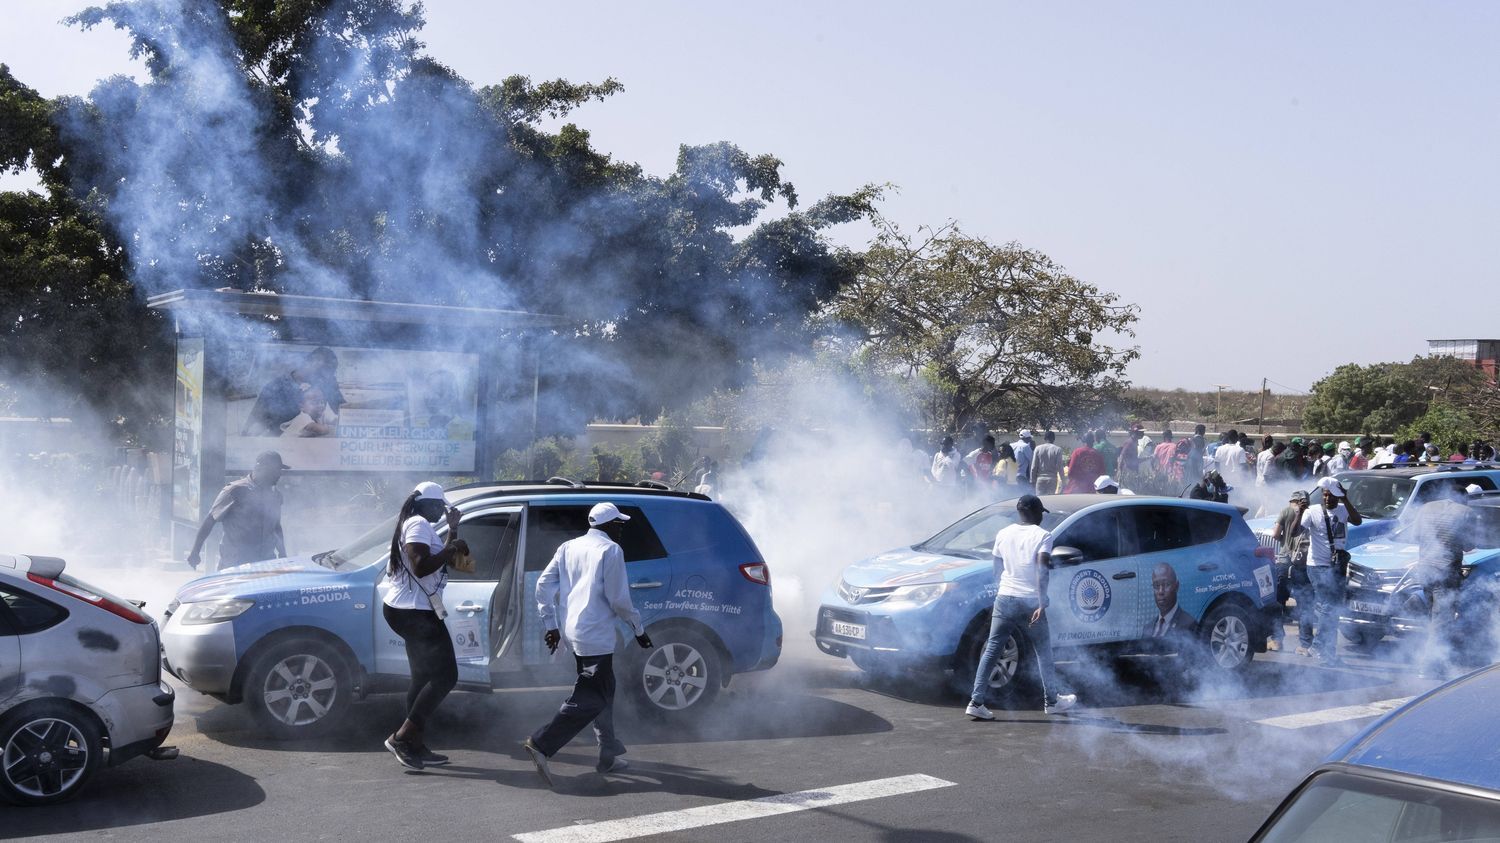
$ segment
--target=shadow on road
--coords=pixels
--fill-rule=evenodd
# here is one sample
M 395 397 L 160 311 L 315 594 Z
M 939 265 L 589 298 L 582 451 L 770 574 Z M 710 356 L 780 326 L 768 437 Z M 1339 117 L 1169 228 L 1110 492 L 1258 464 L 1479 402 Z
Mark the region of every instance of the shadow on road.
M 254 778 L 222 765 L 184 756 L 174 761 L 154 762 L 139 758 L 119 767 L 99 770 L 76 800 L 59 805 L 37 808 L 6 808 L 0 825 L 0 837 L 24 837 L 36 835 L 86 832 L 193 818 L 241 810 L 260 804 L 267 796 Z

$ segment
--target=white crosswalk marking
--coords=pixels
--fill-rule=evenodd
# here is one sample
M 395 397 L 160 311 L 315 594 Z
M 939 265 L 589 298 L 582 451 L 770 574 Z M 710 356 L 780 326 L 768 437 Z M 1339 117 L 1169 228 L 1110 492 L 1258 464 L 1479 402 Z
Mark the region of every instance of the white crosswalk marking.
M 514 835 L 514 839 L 523 843 L 604 843 L 833 806 L 843 804 L 955 786 L 954 782 L 919 774 L 841 785 L 822 789 L 775 795 L 752 800 L 715 804 L 680 810 Z
M 1254 721 L 1259 724 L 1287 729 L 1297 729 L 1381 715 L 1392 710 L 1409 701 L 1413 697 L 1404 697 L 1355 705 L 1345 706 L 1268 718 Z

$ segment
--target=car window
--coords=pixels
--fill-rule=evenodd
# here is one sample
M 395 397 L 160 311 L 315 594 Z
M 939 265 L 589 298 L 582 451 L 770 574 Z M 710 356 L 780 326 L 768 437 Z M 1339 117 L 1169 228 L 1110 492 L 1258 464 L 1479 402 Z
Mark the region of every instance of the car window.
M 1376 474 L 1342 475 L 1339 479 L 1346 489 L 1351 502 L 1364 518 L 1378 520 L 1396 516 L 1410 496 L 1416 482 L 1410 478 Z
M 1194 543 L 1189 510 L 1183 508 L 1161 507 L 1133 507 L 1131 514 L 1135 523 L 1139 554 L 1153 553 L 1189 547 Z
M 1446 477 L 1427 480 L 1418 487 L 1412 502 L 1413 508 L 1432 501 L 1445 498 L 1462 499 L 1465 495 L 1467 485 L 1474 484 L 1487 491 L 1494 490 L 1496 486 L 1491 478 L 1484 476 L 1462 476 L 1458 477 Z
M 1122 508 L 1116 507 L 1086 514 L 1067 527 L 1054 541 L 1054 547 L 1073 547 L 1082 552 L 1084 561 L 1101 561 L 1122 556 L 1121 529 L 1122 521 L 1121 514 Z
M 1232 519 L 1229 514 L 1196 510 L 1188 510 L 1187 514 L 1192 545 L 1198 545 L 1216 542 L 1224 539 L 1229 529 Z
M 1403 843 L 1457 840 L 1470 841 L 1493 840 L 1500 836 L 1500 803 L 1413 784 L 1383 781 L 1331 772 L 1321 774 L 1302 790 L 1270 828 L 1255 839 L 1260 843 L 1359 843 L 1376 840 Z
M 66 610 L 49 602 L 22 592 L 0 588 L 0 603 L 18 634 L 26 634 L 42 631 L 58 623 L 67 616 Z M 4 634 L 5 628 L 0 627 L 0 634 Z
M 592 505 L 532 505 L 528 516 L 525 564 L 525 571 L 541 571 L 549 563 L 556 550 L 563 542 L 584 534 L 588 530 L 587 515 Z M 630 519 L 624 526 L 620 544 L 627 563 L 667 557 L 667 552 L 653 528 L 639 507 L 624 505 L 618 509 Z
M 1019 523 L 1019 516 L 1014 506 L 1001 504 L 971 514 L 946 528 L 930 539 L 913 547 L 918 551 L 949 554 L 974 558 L 989 558 L 992 553 L 997 533 L 1004 527 Z M 1053 531 L 1067 513 L 1049 513 L 1043 515 L 1042 528 Z
M 512 570 L 519 534 L 519 512 L 489 514 L 465 521 L 461 524 L 459 535 L 469 546 L 471 556 L 475 562 L 475 572 L 465 572 L 449 569 L 449 579 L 457 581 L 498 581 L 507 572 Z

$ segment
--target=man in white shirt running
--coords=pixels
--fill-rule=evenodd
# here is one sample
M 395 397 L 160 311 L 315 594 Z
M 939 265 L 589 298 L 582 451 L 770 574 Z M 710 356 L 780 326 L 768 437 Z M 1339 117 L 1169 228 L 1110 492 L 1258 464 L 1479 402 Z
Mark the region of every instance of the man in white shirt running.
M 630 597 L 623 552 L 617 541 L 624 522 L 630 520 L 611 502 L 596 503 L 588 514 L 589 532 L 560 546 L 538 580 L 535 593 L 545 630 L 544 642 L 552 653 L 564 641 L 574 654 L 578 672 L 574 690 L 550 723 L 535 732 L 523 745 L 532 758 L 543 781 L 551 788 L 552 782 L 548 760 L 591 722 L 600 746 L 599 773 L 624 771 L 628 765 L 621 756 L 627 751 L 615 734 L 613 720 L 614 677 L 612 660 L 616 645 L 616 618 L 627 623 L 642 649 L 652 646 Z
M 966 715 L 975 720 L 994 720 L 994 714 L 986 707 L 990 676 L 1009 638 L 1016 636 L 1018 648 L 1030 648 L 1035 657 L 1042 686 L 1044 711 L 1049 714 L 1063 713 L 1077 703 L 1076 694 L 1060 694 L 1050 643 L 1050 634 L 1045 614 L 1048 603 L 1047 590 L 1051 561 L 1052 535 L 1040 526 L 1046 510 L 1038 497 L 1029 494 L 1021 496 L 1016 505 L 1019 521 L 998 531 L 992 553 L 998 584 L 988 639 L 979 663 Z

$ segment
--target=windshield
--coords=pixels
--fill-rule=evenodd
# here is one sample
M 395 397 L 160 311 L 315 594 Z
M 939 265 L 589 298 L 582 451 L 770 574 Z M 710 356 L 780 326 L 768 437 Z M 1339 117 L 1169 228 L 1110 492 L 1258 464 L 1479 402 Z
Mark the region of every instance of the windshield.
M 1364 519 L 1387 519 L 1397 516 L 1406 502 L 1410 499 L 1415 482 L 1412 478 L 1371 474 L 1344 475 L 1338 479 L 1344 486 L 1351 502 Z
M 317 563 L 336 570 L 355 570 L 366 567 L 379 561 L 387 555 L 395 527 L 395 516 L 383 521 L 365 533 L 336 550 L 316 554 L 313 558 Z
M 1500 802 L 1399 782 L 1372 779 L 1335 772 L 1318 774 L 1267 831 L 1256 837 L 1257 843 L 1303 843 L 1335 841 L 1388 841 L 1392 843 L 1427 841 L 1458 841 L 1500 843 Z
M 1021 522 L 1013 504 L 1003 503 L 974 513 L 948 527 L 930 539 L 914 547 L 917 551 L 940 553 L 978 559 L 991 557 L 996 535 L 1001 528 Z M 1051 531 L 1066 518 L 1068 513 L 1049 512 L 1043 516 L 1042 527 Z

